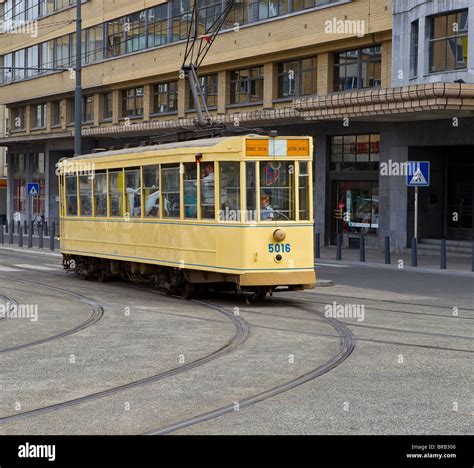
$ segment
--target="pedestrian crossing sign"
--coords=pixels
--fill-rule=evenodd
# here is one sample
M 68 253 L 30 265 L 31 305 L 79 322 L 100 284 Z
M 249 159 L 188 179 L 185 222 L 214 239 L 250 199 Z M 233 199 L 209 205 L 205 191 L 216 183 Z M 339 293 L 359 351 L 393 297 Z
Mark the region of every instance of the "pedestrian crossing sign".
M 430 184 L 430 161 L 408 161 L 407 180 L 407 186 L 420 187 L 428 187 Z
M 27 191 L 28 195 L 33 197 L 41 195 L 40 194 L 40 185 L 37 183 L 28 183 L 27 186 Z

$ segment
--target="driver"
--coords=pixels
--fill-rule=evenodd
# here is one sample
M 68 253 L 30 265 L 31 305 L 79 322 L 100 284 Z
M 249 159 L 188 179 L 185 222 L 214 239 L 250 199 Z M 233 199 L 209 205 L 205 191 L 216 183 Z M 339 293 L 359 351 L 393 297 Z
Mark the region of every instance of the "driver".
M 273 220 L 274 216 L 274 211 L 270 204 L 270 199 L 268 195 L 262 195 L 261 198 L 261 203 L 260 207 L 261 219 L 262 221 L 269 220 Z

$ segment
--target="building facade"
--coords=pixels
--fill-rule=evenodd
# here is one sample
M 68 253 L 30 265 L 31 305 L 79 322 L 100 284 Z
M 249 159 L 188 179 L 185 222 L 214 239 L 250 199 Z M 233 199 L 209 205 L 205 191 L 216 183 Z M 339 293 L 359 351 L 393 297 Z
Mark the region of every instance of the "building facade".
M 364 231 L 371 246 L 381 245 L 386 234 L 391 236 L 395 250 L 407 247 L 413 232 L 412 194 L 402 176 L 381 171 L 383 167 L 412 159 L 432 161 L 432 186 L 422 192 L 421 237 L 472 238 L 472 182 L 469 189 L 468 173 L 472 169 L 474 138 L 473 34 L 474 11 L 469 0 L 398 1 L 382 0 L 236 0 L 223 28 L 213 44 L 199 73 L 213 119 L 217 122 L 246 127 L 276 129 L 282 134 L 305 134 L 315 136 L 315 189 L 316 229 L 327 243 L 333 243 L 337 234 L 342 233 L 347 246 Z M 83 151 L 145 145 L 152 137 L 182 129 L 192 129 L 196 116 L 188 85 L 180 74 L 191 17 L 189 0 L 154 1 L 117 0 L 113 2 L 92 0 L 83 2 Z M 63 0 L 33 0 L 26 11 L 21 0 L 9 0 L 3 5 L 4 33 L 0 35 L 0 52 L 3 69 L 0 88 L 0 102 L 9 108 L 7 135 L 0 139 L 0 144 L 8 147 L 9 184 L 7 213 L 10 219 L 17 212 L 24 220 L 41 216 L 54 220 L 58 215 L 56 164 L 59 159 L 73 156 L 74 104 L 75 1 Z M 199 23 L 203 33 L 226 5 L 226 1 L 202 0 L 199 4 Z M 26 183 L 37 182 L 41 188 L 39 197 L 27 197 Z M 466 175 L 464 183 L 458 180 L 459 169 Z M 462 219 L 450 222 L 457 209 Z M 21 32 L 14 20 L 24 25 Z

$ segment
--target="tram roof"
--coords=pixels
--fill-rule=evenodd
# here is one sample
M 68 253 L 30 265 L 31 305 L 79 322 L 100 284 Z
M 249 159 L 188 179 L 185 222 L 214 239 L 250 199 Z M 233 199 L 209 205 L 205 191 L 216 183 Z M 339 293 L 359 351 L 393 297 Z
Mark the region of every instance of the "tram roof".
M 119 150 L 105 151 L 83 155 L 72 158 L 74 160 L 88 159 L 91 158 L 95 159 L 104 157 L 124 155 L 135 154 L 141 153 L 184 148 L 193 148 L 210 147 L 215 146 L 224 141 L 241 139 L 241 136 L 233 136 L 229 137 L 221 137 L 196 140 L 191 140 L 180 142 L 169 143 L 157 145 L 145 146 L 121 149 Z

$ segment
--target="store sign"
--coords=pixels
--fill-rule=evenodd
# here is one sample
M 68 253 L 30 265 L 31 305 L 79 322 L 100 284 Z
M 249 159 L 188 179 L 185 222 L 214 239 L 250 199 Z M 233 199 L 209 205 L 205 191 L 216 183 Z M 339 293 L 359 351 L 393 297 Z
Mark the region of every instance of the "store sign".
M 293 157 L 304 156 L 309 156 L 310 150 L 309 139 L 296 139 L 292 140 L 280 139 L 274 139 L 270 140 L 266 139 L 246 139 L 246 156 L 251 157 L 284 157 L 289 156 Z

